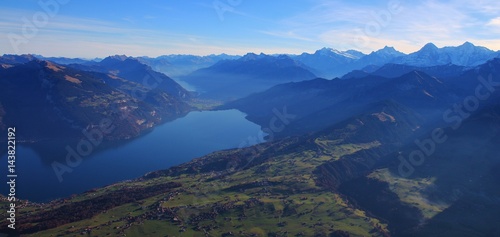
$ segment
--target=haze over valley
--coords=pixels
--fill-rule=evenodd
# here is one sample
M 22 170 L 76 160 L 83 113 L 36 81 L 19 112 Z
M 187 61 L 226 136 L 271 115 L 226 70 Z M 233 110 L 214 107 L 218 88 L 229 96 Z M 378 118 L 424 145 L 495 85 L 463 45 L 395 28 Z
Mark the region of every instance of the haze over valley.
M 500 4 L 491 0 L 465 4 L 462 0 L 442 1 L 357 3 L 344 1 L 303 1 L 291 3 L 235 1 L 151 2 L 80 2 L 55 0 L 28 3 L 4 2 L 0 16 L 0 34 L 5 41 L 0 46 L 0 174 L 7 180 L 0 189 L 0 235 L 11 236 L 316 236 L 351 237 L 500 236 L 500 147 L 500 52 L 498 34 Z

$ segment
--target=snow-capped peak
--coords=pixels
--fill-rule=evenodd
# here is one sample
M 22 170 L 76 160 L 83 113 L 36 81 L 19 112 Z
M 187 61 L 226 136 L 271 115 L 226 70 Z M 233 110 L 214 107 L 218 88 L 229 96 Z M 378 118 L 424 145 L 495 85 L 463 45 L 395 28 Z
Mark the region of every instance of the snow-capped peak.
M 338 55 L 349 58 L 354 59 L 358 59 L 363 56 L 364 56 L 362 53 L 354 50 L 342 51 L 336 49 L 328 48 L 325 47 L 315 52 L 318 54 L 323 55 L 331 55 L 332 53 Z
M 441 48 L 437 48 L 434 44 L 430 43 L 426 44 L 423 48 L 416 52 L 409 55 L 400 61 L 400 63 L 417 66 L 427 66 L 440 65 L 453 64 L 463 66 L 475 66 L 481 64 L 494 57 L 495 52 L 483 47 L 475 45 L 469 42 L 466 42 L 459 46 L 449 46 Z
M 385 46 L 385 47 L 374 52 L 371 53 L 374 54 L 385 55 L 392 56 L 401 56 L 405 54 L 403 53 L 398 51 L 393 47 Z

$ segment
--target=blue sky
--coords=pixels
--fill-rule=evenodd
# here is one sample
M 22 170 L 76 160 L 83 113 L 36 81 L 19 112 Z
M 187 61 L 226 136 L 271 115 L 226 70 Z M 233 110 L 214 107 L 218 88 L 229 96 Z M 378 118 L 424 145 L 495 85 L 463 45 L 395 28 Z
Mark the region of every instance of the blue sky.
M 157 56 L 167 54 L 190 54 L 201 55 L 225 53 L 231 54 L 260 53 L 291 53 L 312 52 L 325 46 L 342 50 L 355 49 L 368 53 L 388 45 L 406 53 L 414 52 L 428 42 L 434 42 L 438 47 L 459 45 L 466 41 L 500 51 L 500 0 L 440 0 L 381 0 L 377 1 L 309 0 L 284 1 L 244 0 L 183 0 L 127 1 L 109 0 L 105 1 L 89 0 L 1 0 L 0 5 L 0 54 L 11 54 L 32 53 L 50 56 L 83 57 L 90 58 L 118 54 L 137 56 Z

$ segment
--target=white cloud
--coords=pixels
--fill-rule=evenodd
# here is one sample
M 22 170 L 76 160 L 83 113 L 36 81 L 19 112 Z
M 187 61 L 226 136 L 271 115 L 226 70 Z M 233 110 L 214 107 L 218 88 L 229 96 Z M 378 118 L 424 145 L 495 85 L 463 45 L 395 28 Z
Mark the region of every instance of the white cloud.
M 0 52 L 10 54 L 34 53 L 49 56 L 90 57 L 101 57 L 114 54 L 145 55 L 159 55 L 159 53 L 169 54 L 170 50 L 180 53 L 177 45 L 186 42 L 193 42 L 192 39 L 196 39 L 196 43 L 201 44 L 205 40 L 211 40 L 199 36 L 174 33 L 166 31 L 152 30 L 137 28 L 131 28 L 127 25 L 111 22 L 92 19 L 71 17 L 67 16 L 59 15 L 49 19 L 48 23 L 42 27 L 37 27 L 36 34 L 32 37 L 26 37 L 27 40 L 19 44 L 17 52 L 10 41 L 9 35 L 14 34 L 24 38 L 23 28 L 25 25 L 23 17 L 29 20 L 33 12 L 10 9 L 2 9 L 0 12 Z M 193 50 L 185 53 L 192 53 L 197 54 Z
M 487 23 L 487 26 L 500 27 L 500 17 L 497 17 L 492 19 Z
M 386 45 L 393 46 L 402 51 L 409 53 L 418 49 L 428 42 L 432 42 L 438 45 L 459 45 L 466 41 L 472 41 L 476 39 L 486 39 L 497 38 L 497 34 L 484 29 L 487 23 L 485 19 L 496 10 L 500 10 L 500 5 L 499 1 L 480 0 L 472 2 L 463 0 L 451 0 L 446 2 L 434 0 L 427 0 L 423 1 L 400 1 L 400 12 L 389 16 L 385 22 L 376 16 L 382 12 L 389 12 L 388 5 L 384 4 L 374 5 L 360 4 L 338 1 L 319 1 L 317 5 L 297 15 L 281 21 L 281 29 L 275 32 L 293 32 L 293 39 L 311 39 L 326 46 L 342 49 L 354 48 L 367 53 Z M 492 45 L 494 49 L 500 49 L 500 45 Z M 490 22 L 490 26 L 497 23 L 497 20 Z
M 497 39 L 500 32 L 500 1 L 486 0 L 477 0 L 472 2 L 464 0 L 449 0 L 445 3 L 436 0 L 410 1 L 400 0 L 401 12 L 391 15 L 387 22 L 380 22 L 375 14 L 387 11 L 390 0 L 375 2 L 370 5 L 344 1 L 317 0 L 315 5 L 295 15 L 275 21 L 268 19 L 261 19 L 257 16 L 245 15 L 249 21 L 265 22 L 265 28 L 249 29 L 253 33 L 259 33 L 254 37 L 242 38 L 235 34 L 231 35 L 226 34 L 223 39 L 216 35 L 210 36 L 191 34 L 180 34 L 176 32 L 139 28 L 124 21 L 111 22 L 107 21 L 58 15 L 50 19 L 47 25 L 39 29 L 36 37 L 20 47 L 22 53 L 36 53 L 52 56 L 60 55 L 65 56 L 100 57 L 112 54 L 147 55 L 151 56 L 174 53 L 207 54 L 223 52 L 237 54 L 243 54 L 247 52 L 284 53 L 299 53 L 305 51 L 313 51 L 325 46 L 344 50 L 353 48 L 368 53 L 388 45 L 406 53 L 411 53 L 422 47 L 425 43 L 432 42 L 439 46 L 458 45 L 468 41 L 496 50 L 500 50 L 500 45 Z M 22 34 L 23 15 L 29 19 L 33 12 L 10 9 L 0 9 L 0 53 L 14 53 L 7 36 L 9 33 Z M 146 15 L 145 18 L 153 18 Z
M 282 38 L 299 40 L 304 41 L 315 41 L 311 38 L 305 37 L 298 35 L 293 31 L 271 31 L 259 31 L 259 33 Z

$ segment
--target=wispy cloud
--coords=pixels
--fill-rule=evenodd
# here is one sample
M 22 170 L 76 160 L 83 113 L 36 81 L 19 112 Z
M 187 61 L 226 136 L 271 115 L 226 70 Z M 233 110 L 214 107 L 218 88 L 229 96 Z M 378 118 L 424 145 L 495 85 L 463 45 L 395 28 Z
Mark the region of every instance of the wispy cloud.
M 20 53 L 36 53 L 51 56 L 61 55 L 87 57 L 104 56 L 111 54 L 147 55 L 151 56 L 174 53 L 207 54 L 224 52 L 243 54 L 247 52 L 288 53 L 312 52 L 322 47 L 332 47 L 340 50 L 355 49 L 368 53 L 388 45 L 407 53 L 415 52 L 426 43 L 432 42 L 439 46 L 458 45 L 468 41 L 497 50 L 500 49 L 499 37 L 500 31 L 500 1 L 488 0 L 449 0 L 445 1 L 431 0 L 416 1 L 416 0 L 399 1 L 399 12 L 390 13 L 392 0 L 363 3 L 352 1 L 310 0 L 309 5 L 303 4 L 299 10 L 284 11 L 277 14 L 263 13 L 256 6 L 260 3 L 247 1 L 226 12 L 227 16 L 223 22 L 219 21 L 212 4 L 200 1 L 186 5 L 154 6 L 158 11 L 145 11 L 141 13 L 125 12 L 116 18 L 91 15 L 96 18 L 70 16 L 61 14 L 50 18 L 48 24 L 38 29 L 36 37 L 20 47 Z M 33 18 L 34 11 L 5 8 L 0 8 L 0 53 L 14 53 L 8 38 L 8 33 L 22 35 L 24 18 L 29 19 Z M 171 16 L 187 26 L 181 27 L 170 24 L 159 24 L 160 20 L 168 23 Z M 203 14 L 202 22 L 193 18 Z
M 386 45 L 391 45 L 407 53 L 415 51 L 428 42 L 447 45 L 458 44 L 475 39 L 497 37 L 494 32 L 484 31 L 500 25 L 500 18 L 493 19 L 488 22 L 488 15 L 500 12 L 500 1 L 477 1 L 451 0 L 446 2 L 433 0 L 423 1 L 399 1 L 401 13 L 387 15 L 390 10 L 389 1 L 376 5 L 363 5 L 340 1 L 320 1 L 314 6 L 302 13 L 281 21 L 282 32 L 293 32 L 293 38 L 321 43 L 331 47 L 342 49 L 356 48 L 365 52 L 369 52 L 380 48 Z M 357 42 L 363 39 L 361 43 Z
M 500 27 L 500 17 L 497 17 L 492 19 L 487 23 L 487 26 Z
M 175 33 L 162 30 L 155 30 L 139 28 L 131 28 L 128 19 L 125 26 L 119 23 L 85 18 L 80 18 L 64 16 L 57 16 L 49 21 L 47 25 L 36 29 L 36 37 L 30 38 L 26 44 L 21 45 L 19 53 L 35 53 L 50 56 L 74 56 L 87 57 L 106 56 L 110 54 L 151 55 L 158 55 L 162 53 L 168 54 L 170 49 L 178 48 L 177 43 L 192 42 L 195 38 L 199 43 L 206 39 L 202 36 Z M 11 46 L 8 35 L 13 34 L 23 37 L 25 24 L 22 16 L 29 16 L 34 13 L 10 9 L 2 9 L 0 12 L 0 52 L 5 53 L 16 53 Z
M 314 39 L 306 37 L 301 36 L 297 34 L 293 31 L 285 31 L 287 32 L 282 31 L 278 31 L 272 32 L 274 31 L 257 31 L 260 33 L 276 37 L 278 37 L 286 39 L 291 39 L 305 41 L 315 41 Z

